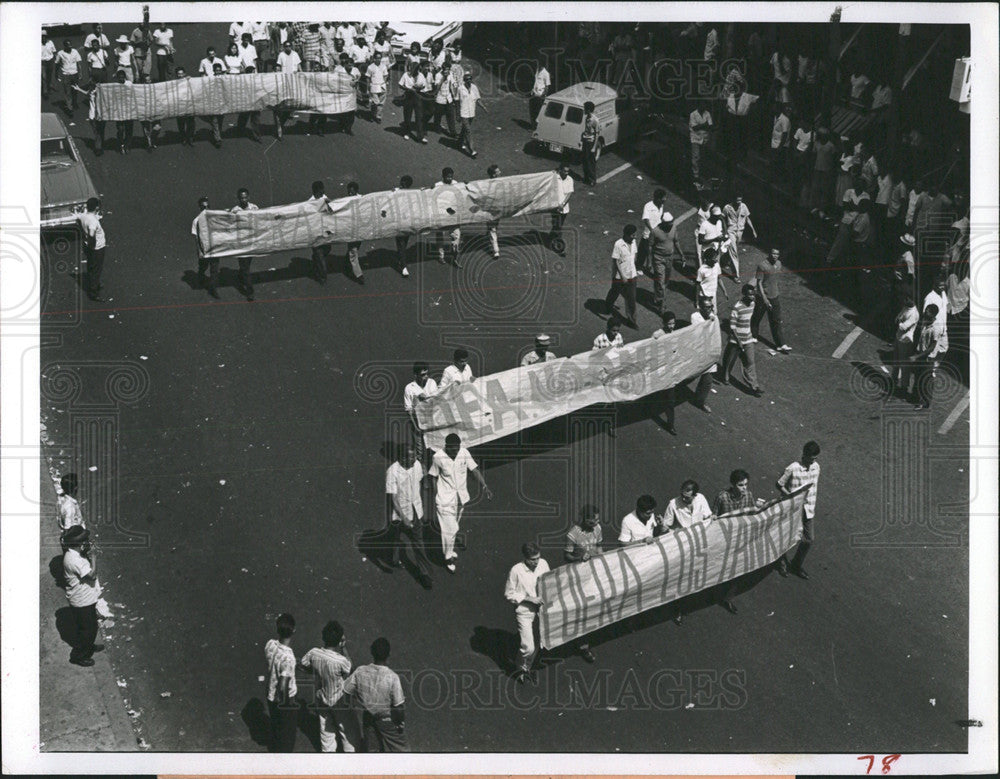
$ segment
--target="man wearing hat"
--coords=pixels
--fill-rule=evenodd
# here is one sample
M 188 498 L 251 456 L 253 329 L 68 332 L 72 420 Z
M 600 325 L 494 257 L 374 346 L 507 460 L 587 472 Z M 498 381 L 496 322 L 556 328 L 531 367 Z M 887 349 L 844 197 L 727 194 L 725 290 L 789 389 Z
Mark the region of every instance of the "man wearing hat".
M 524 356 L 521 362 L 522 367 L 529 366 L 540 362 L 544 362 L 556 359 L 556 357 L 548 348 L 550 344 L 550 337 L 546 334 L 539 334 L 535 339 L 535 349 Z
M 66 583 L 66 593 L 71 609 L 73 623 L 70 662 L 77 665 L 87 667 L 94 665 L 93 654 L 100 649 L 95 644 L 98 630 L 97 605 L 100 595 L 100 587 L 97 581 L 95 562 L 92 557 L 89 531 L 81 525 L 74 525 L 62 535 L 62 542 L 66 550 L 63 557 L 63 570 Z
M 661 220 L 650 232 L 649 241 L 650 272 L 654 286 L 654 309 L 662 315 L 666 285 L 669 283 L 671 271 L 671 260 L 675 251 L 686 264 L 686 259 L 678 240 L 674 226 L 674 220 L 670 212 L 664 210 Z
M 117 47 L 112 51 L 112 59 L 117 72 L 124 72 L 126 82 L 131 83 L 135 81 L 137 68 L 134 58 L 135 51 L 126 35 L 121 35 L 116 40 Z

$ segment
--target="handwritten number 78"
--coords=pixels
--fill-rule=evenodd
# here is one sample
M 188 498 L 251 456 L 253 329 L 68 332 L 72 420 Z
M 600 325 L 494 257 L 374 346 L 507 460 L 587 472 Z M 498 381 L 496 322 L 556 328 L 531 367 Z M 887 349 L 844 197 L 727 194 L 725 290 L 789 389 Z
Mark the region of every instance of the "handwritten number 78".
M 902 756 L 899 754 L 886 755 L 882 760 L 882 766 L 881 773 L 884 775 L 889 774 L 893 763 Z M 859 760 L 868 760 L 868 766 L 865 774 L 870 774 L 875 762 L 875 755 L 864 755 L 857 758 Z

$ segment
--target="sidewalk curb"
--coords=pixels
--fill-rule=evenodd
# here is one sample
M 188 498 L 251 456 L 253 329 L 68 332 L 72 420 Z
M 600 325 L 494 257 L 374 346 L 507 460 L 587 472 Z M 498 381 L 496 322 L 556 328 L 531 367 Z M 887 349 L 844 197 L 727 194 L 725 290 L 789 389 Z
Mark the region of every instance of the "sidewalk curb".
M 43 460 L 40 474 L 42 502 L 40 537 L 41 546 L 40 639 L 41 645 L 39 675 L 39 729 L 43 752 L 118 751 L 139 751 L 136 734 L 125 708 L 108 654 L 110 647 L 94 655 L 95 665 L 89 669 L 68 664 L 68 648 L 59 636 L 51 610 L 52 605 L 66 606 L 65 594 L 58 592 L 50 577 L 47 558 L 60 547 L 53 514 L 57 495 L 53 481 L 46 473 L 48 464 Z M 82 699 L 99 703 L 82 729 L 50 715 L 62 711 L 64 701 L 78 701 Z M 46 671 L 54 671 L 53 664 L 60 671 L 55 686 L 50 686 L 52 679 L 46 677 Z M 98 636 L 103 639 L 104 628 L 100 627 Z M 64 685 L 67 680 L 72 686 L 67 689 Z

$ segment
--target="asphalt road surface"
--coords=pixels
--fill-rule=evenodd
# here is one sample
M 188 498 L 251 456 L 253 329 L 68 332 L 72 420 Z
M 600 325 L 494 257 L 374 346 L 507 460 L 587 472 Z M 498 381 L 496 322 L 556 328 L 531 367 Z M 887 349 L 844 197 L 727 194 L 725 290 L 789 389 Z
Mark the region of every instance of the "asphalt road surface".
M 297 656 L 319 643 L 321 626 L 332 617 L 344 623 L 352 659 L 367 663 L 369 642 L 384 635 L 394 644 L 390 664 L 404 675 L 410 744 L 418 751 L 741 752 L 963 752 L 968 679 L 967 417 L 939 432 L 965 388 L 948 386 L 929 415 L 874 391 L 884 343 L 866 329 L 840 358 L 832 358 L 860 315 L 823 292 L 808 274 L 788 274 L 783 290 L 789 356 L 756 347 L 763 398 L 720 385 L 707 416 L 681 397 L 675 437 L 664 430 L 659 396 L 614 408 L 595 408 L 474 452 L 496 497 L 488 502 L 475 492 L 462 524 L 467 546 L 454 577 L 436 562 L 433 591 L 424 591 L 406 569 L 387 575 L 357 548 L 363 532 L 384 525 L 385 442 L 400 418 L 402 389 L 417 358 L 441 371 L 457 344 L 469 347 L 476 376 L 513 367 L 539 330 L 551 334 L 557 355 L 583 352 L 604 326 L 593 304 L 607 292 L 611 247 L 623 224 L 636 222 L 655 185 L 669 189 L 667 207 L 677 216 L 691 209 L 691 195 L 681 180 L 659 179 L 668 145 L 655 133 L 600 160 L 599 175 L 636 163 L 592 189 L 578 183 L 569 220 L 570 252 L 564 261 L 538 242 L 532 223 L 504 222 L 500 261 L 491 261 L 482 229 L 465 230 L 464 269 L 442 265 L 413 249 L 408 279 L 392 269 L 391 241 L 363 246 L 367 286 L 334 271 L 324 287 L 310 278 L 304 251 L 254 260 L 256 303 L 247 303 L 234 286 L 236 263 L 225 263 L 220 302 L 192 285 L 196 261 L 190 230 L 198 197 L 208 195 L 214 208 L 231 206 L 243 185 L 260 207 L 306 199 L 316 178 L 336 197 L 355 179 L 363 192 L 390 189 L 405 172 L 429 187 L 447 164 L 460 181 L 482 178 L 493 161 L 508 175 L 553 169 L 555 160 L 526 153 L 526 99 L 497 90 L 486 73 L 478 78 L 487 111 L 477 116 L 478 159 L 472 160 L 434 133 L 425 147 L 399 136 L 400 109 L 388 103 L 383 126 L 358 118 L 351 136 L 290 131 L 282 142 L 227 138 L 216 151 L 202 122 L 194 149 L 178 144 L 172 120 L 158 151 L 83 156 L 103 197 L 108 244 L 104 304 L 87 303 L 74 276 L 75 244 L 52 243 L 47 259 L 42 364 L 48 374 L 67 368 L 81 377 L 77 395 L 54 381 L 43 386 L 43 409 L 57 466 L 82 474 L 84 511 L 99 534 L 102 579 L 118 614 L 106 644 L 140 737 L 162 751 L 263 751 L 263 646 L 280 611 L 295 614 Z M 541 536 L 550 565 L 562 562 L 561 538 L 577 505 L 597 501 L 608 540 L 639 494 L 651 492 L 662 507 L 691 476 L 712 500 L 735 467 L 748 469 L 756 496 L 771 497 L 776 478 L 810 438 L 820 442 L 822 473 L 809 581 L 760 573 L 738 597 L 738 616 L 695 597 L 682 627 L 661 609 L 594 636 L 595 666 L 568 650 L 552 653 L 534 686 L 519 687 L 505 675 L 516 639 L 513 609 L 501 594 L 522 542 Z M 222 50 L 226 25 L 176 26 L 179 61 L 193 67 L 210 39 Z M 682 321 L 693 311 L 691 282 L 676 271 L 667 299 Z M 749 203 L 771 239 L 785 240 L 782 215 L 765 200 Z M 648 336 L 659 322 L 640 304 L 639 331 L 624 330 L 626 341 Z M 742 278 L 750 279 L 760 251 L 745 249 Z M 70 130 L 81 140 L 90 137 L 82 109 Z M 315 750 L 307 717 L 297 749 Z M 640 279 L 640 303 L 652 301 L 649 279 Z M 693 220 L 681 230 L 691 253 Z

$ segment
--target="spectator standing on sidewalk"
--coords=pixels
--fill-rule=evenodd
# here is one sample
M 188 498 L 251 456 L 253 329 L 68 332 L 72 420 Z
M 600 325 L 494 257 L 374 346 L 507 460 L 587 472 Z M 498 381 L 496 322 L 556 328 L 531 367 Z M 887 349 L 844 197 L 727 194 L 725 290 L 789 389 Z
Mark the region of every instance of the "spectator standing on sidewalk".
M 690 113 L 688 123 L 690 132 L 689 136 L 690 144 L 692 180 L 696 185 L 701 182 L 700 163 L 704 147 L 709 137 L 709 131 L 713 124 L 712 116 L 707 107 L 696 106 Z
M 289 753 L 294 751 L 298 718 L 297 689 L 295 673 L 296 661 L 291 645 L 295 629 L 295 621 L 291 614 L 283 613 L 276 620 L 277 638 L 270 639 L 265 645 L 267 696 L 271 731 L 270 752 Z
M 583 130 L 581 136 L 581 147 L 583 159 L 583 175 L 584 183 L 589 186 L 597 186 L 597 160 L 599 152 L 597 147 L 599 127 L 599 123 L 594 113 L 596 107 L 592 101 L 585 101 L 584 106 Z
M 537 130 L 537 118 L 545 99 L 551 88 L 551 77 L 543 59 L 543 61 L 538 64 L 531 93 L 529 97 L 528 114 L 529 112 L 529 122 L 532 130 Z
M 66 551 L 63 556 L 63 572 L 66 583 L 66 594 L 73 618 L 70 663 L 85 667 L 94 666 L 93 654 L 103 648 L 95 644 L 98 631 L 97 606 L 101 591 L 96 572 L 96 560 L 93 555 L 89 532 L 81 523 L 71 526 L 62 536 L 62 544 Z
M 59 528 L 62 533 L 75 526 L 86 527 L 76 495 L 78 488 L 78 476 L 74 473 L 69 473 L 62 476 L 60 480 L 61 493 L 57 496 Z
M 769 255 L 758 264 L 755 276 L 756 286 L 754 310 L 751 319 L 751 331 L 753 339 L 758 339 L 760 324 L 766 314 L 767 315 L 776 350 L 787 354 L 793 349 L 784 342 L 781 330 L 782 322 L 780 299 L 780 276 L 786 271 L 780 260 L 780 249 L 772 248 Z
M 815 156 L 810 192 L 809 203 L 813 213 L 825 218 L 830 205 L 830 200 L 833 193 L 834 183 L 836 147 L 829 135 L 829 131 L 825 128 L 820 128 L 816 133 Z
M 345 682 L 344 692 L 352 696 L 362 708 L 362 721 L 365 745 L 368 752 L 409 752 L 405 731 L 404 697 L 399 676 L 387 666 L 391 648 L 388 640 L 380 636 L 371 645 L 372 664 L 359 666 Z

